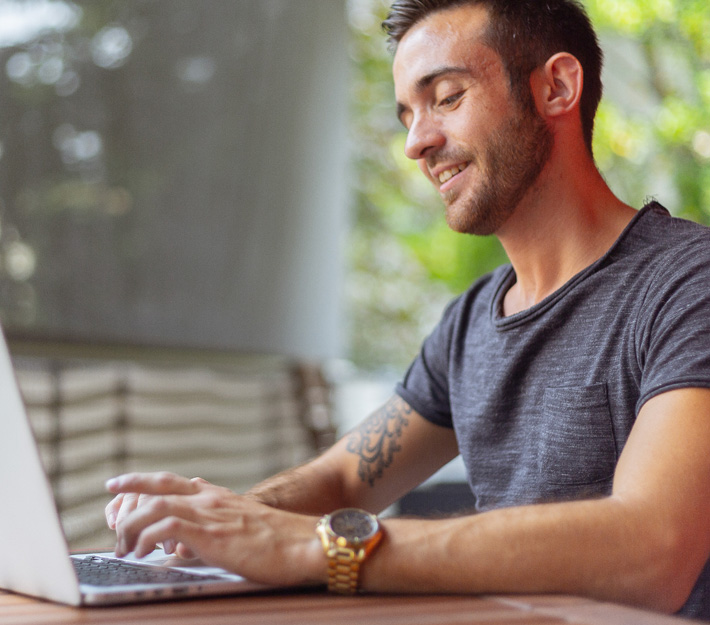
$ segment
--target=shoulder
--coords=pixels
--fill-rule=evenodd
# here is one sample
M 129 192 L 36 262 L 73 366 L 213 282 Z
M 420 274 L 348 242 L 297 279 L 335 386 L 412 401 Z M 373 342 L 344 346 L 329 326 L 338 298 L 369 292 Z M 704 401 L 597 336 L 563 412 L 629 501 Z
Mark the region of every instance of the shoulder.
M 692 360 L 691 356 L 696 353 L 704 362 L 710 346 L 710 317 L 707 313 L 710 303 L 710 228 L 691 221 L 671 216 L 655 208 L 640 219 L 635 245 L 643 244 L 643 249 L 638 249 L 631 262 L 635 274 L 627 274 L 626 297 L 630 300 L 628 307 L 633 313 L 639 363 L 653 366 L 647 377 L 659 386 L 665 384 L 667 379 L 678 377 Z M 700 380 L 698 364 L 686 377 Z M 653 375 L 653 367 L 661 369 L 657 364 L 668 365 L 659 375 Z M 702 371 L 708 371 L 704 363 Z M 702 380 L 708 380 L 704 372 Z
M 677 287 L 679 281 L 710 278 L 710 228 L 689 220 L 672 216 L 659 204 L 652 202 L 639 213 L 622 244 L 624 260 L 628 270 L 634 272 L 639 280 L 647 281 L 651 294 Z
M 662 206 L 656 202 L 652 202 L 640 211 L 633 229 L 632 243 L 651 247 L 656 251 L 664 251 L 668 253 L 682 252 L 702 255 L 706 257 L 710 256 L 710 227 L 682 218 L 673 216 Z

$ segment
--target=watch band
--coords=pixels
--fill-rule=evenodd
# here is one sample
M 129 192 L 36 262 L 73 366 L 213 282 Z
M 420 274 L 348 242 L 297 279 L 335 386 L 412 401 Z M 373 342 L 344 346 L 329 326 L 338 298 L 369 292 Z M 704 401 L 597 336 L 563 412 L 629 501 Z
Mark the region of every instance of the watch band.
M 382 530 L 377 517 L 363 510 L 347 508 L 323 516 L 317 524 L 316 531 L 321 541 L 328 564 L 328 590 L 335 593 L 351 595 L 358 592 L 361 564 L 378 544 L 382 536 Z M 331 526 L 334 522 L 338 529 Z
M 357 593 L 359 581 L 360 562 L 354 550 L 348 547 L 338 545 L 334 540 L 326 554 L 328 561 L 328 590 L 335 593 L 352 595 Z

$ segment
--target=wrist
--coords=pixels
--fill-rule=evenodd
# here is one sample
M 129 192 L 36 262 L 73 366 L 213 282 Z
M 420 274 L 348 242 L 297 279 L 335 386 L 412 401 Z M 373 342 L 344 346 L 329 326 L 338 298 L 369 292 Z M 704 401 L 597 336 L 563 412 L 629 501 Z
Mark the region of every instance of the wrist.
M 327 563 L 327 581 L 329 591 L 341 594 L 355 594 L 360 588 L 361 571 L 367 559 L 380 543 L 383 533 L 380 523 L 376 516 L 360 509 L 352 508 L 343 508 L 321 517 L 316 527 L 316 532 L 321 543 L 321 547 Z
M 316 532 L 316 522 L 311 527 L 311 536 L 304 548 L 301 561 L 301 565 L 308 578 L 307 583 L 320 586 L 327 585 L 328 581 L 328 561 L 323 549 L 321 541 Z
M 315 585 L 320 586 L 327 583 L 327 562 L 319 539 L 315 530 L 318 519 L 314 517 L 300 515 L 302 523 L 296 534 L 291 534 L 282 556 L 282 563 L 288 563 L 284 571 L 288 570 L 289 584 L 296 585 Z

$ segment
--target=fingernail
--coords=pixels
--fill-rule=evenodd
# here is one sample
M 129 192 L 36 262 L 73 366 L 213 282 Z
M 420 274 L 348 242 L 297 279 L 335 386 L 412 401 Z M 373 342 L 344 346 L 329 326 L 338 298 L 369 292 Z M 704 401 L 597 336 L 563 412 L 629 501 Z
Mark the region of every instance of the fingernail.
M 115 529 L 116 520 L 117 516 L 115 513 L 110 513 L 107 518 L 107 522 L 110 529 Z
M 167 540 L 163 541 L 163 549 L 165 553 L 170 554 L 174 553 L 176 546 L 175 542 L 172 538 Z
M 111 478 L 105 482 L 105 488 L 110 491 L 118 485 L 118 480 L 115 478 Z

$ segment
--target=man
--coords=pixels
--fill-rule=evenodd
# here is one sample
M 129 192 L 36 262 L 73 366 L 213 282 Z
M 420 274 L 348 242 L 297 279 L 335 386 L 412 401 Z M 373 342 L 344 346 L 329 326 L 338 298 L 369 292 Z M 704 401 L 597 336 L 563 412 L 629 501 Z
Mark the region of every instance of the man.
M 594 114 L 600 95 L 601 54 L 585 13 L 572 0 L 397 0 L 385 25 L 396 48 L 393 66 L 398 115 L 408 131 L 406 151 L 440 192 L 451 228 L 471 234 L 496 234 L 512 263 L 478 281 L 448 307 L 391 401 L 313 462 L 270 479 L 243 497 L 199 480 L 164 474 L 120 476 L 107 484 L 116 497 L 107 508 L 108 525 L 117 529 L 117 553 L 147 554 L 158 543 L 266 583 L 325 583 L 334 589 L 392 592 L 557 592 L 578 594 L 710 619 L 710 313 L 710 234 L 707 228 L 672 218 L 655 202 L 638 212 L 615 198 L 594 166 L 591 143 Z M 316 526 L 319 516 L 348 506 L 379 512 L 458 454 L 462 453 L 480 514 L 440 520 L 386 519 L 377 524 L 361 513 L 338 513 Z M 338 545 L 334 535 L 351 533 L 362 523 L 366 555 Z

